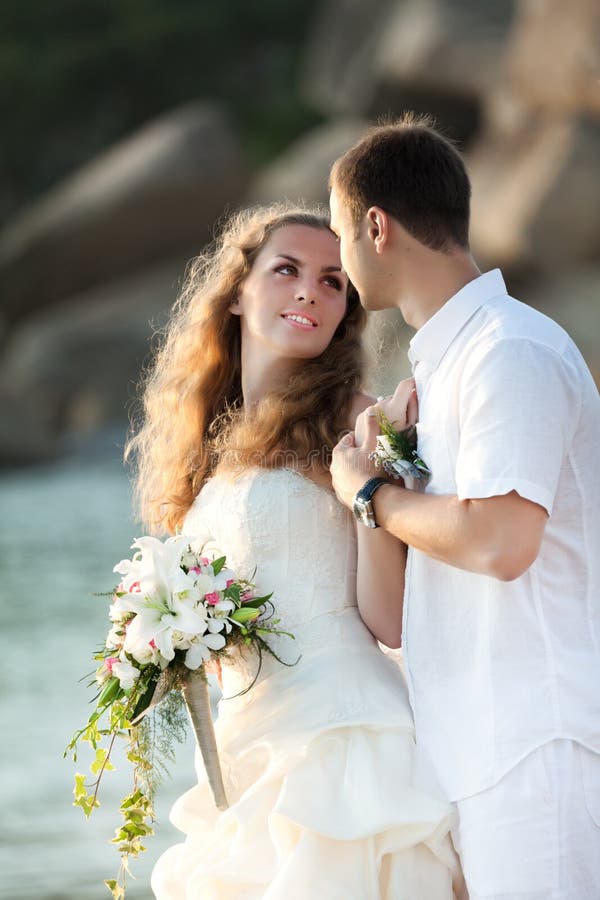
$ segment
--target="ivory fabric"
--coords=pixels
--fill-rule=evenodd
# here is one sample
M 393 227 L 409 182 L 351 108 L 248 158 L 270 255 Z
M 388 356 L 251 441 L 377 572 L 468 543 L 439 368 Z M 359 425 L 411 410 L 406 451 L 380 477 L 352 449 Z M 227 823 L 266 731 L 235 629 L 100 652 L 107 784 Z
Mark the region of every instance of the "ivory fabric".
M 207 482 L 186 518 L 183 532 L 217 545 L 238 575 L 253 576 L 260 594 L 273 591 L 277 616 L 296 639 L 279 638 L 273 645 L 288 662 L 300 661 L 288 668 L 266 655 L 256 684 L 247 694 L 220 701 L 216 730 L 230 808 L 219 815 L 212 803 L 201 760 L 197 759 L 198 784 L 180 798 L 172 809 L 172 821 L 186 834 L 185 841 L 166 851 L 153 870 L 152 886 L 157 900 L 304 900 L 312 896 L 340 900 L 452 900 L 452 878 L 460 877 L 449 831 L 455 819 L 426 761 L 416 752 L 412 718 L 404 679 L 398 665 L 384 654 L 359 617 L 356 602 L 356 546 L 353 519 L 332 493 L 289 469 L 255 469 L 232 481 L 220 475 Z M 223 697 L 238 695 L 256 675 L 257 659 L 234 652 L 223 666 Z

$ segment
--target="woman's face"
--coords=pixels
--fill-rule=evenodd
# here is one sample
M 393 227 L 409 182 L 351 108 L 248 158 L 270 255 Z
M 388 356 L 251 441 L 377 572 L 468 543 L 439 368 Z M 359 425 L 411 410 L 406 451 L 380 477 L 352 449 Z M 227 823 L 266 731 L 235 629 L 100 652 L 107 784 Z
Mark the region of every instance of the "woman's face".
M 307 359 L 319 356 L 327 347 L 346 312 L 348 280 L 341 267 L 337 238 L 328 230 L 302 225 L 287 225 L 274 231 L 259 252 L 238 296 L 238 303 L 231 306 L 231 311 L 241 316 L 242 341 L 245 351 L 258 350 L 272 358 Z

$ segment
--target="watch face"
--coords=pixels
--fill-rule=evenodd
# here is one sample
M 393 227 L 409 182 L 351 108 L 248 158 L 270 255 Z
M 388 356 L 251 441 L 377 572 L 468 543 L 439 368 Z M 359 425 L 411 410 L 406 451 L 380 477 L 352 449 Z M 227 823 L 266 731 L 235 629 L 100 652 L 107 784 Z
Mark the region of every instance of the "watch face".
M 355 498 L 353 506 L 353 510 L 354 514 L 359 521 L 363 522 L 365 518 L 366 512 L 366 505 L 364 500 L 360 498 Z

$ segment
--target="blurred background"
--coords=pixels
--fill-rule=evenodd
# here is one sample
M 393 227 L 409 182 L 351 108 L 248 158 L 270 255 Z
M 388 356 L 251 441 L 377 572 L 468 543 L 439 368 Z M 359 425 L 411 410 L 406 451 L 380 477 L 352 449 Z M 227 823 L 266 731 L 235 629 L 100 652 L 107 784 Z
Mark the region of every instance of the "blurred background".
M 126 771 L 115 774 L 105 805 L 89 824 L 69 803 L 73 766 L 61 760 L 62 747 L 87 712 L 87 691 L 76 679 L 91 668 L 90 655 L 105 630 L 105 603 L 91 593 L 111 589 L 113 564 L 126 554 L 137 527 L 131 515 L 127 481 L 120 462 L 130 405 L 153 331 L 163 323 L 180 285 L 186 264 L 211 237 L 221 216 L 242 205 L 290 198 L 326 201 L 328 167 L 374 119 L 409 109 L 431 113 L 465 153 L 474 186 L 472 247 L 482 270 L 501 265 L 511 293 L 553 316 L 571 332 L 600 383 L 600 4 L 592 0 L 351 0 L 234 0 L 220 4 L 206 0 L 2 0 L 0 11 L 0 494 L 0 621 L 4 638 L 4 663 L 0 676 L 0 795 L 0 897 L 6 900 L 83 900 L 108 896 L 100 880 L 113 874 L 110 805 L 126 787 Z M 383 393 L 408 372 L 404 353 L 411 333 L 392 311 L 370 318 L 371 390 Z M 160 800 L 158 832 L 131 888 L 130 898 L 149 898 L 148 875 L 154 857 L 176 838 L 165 816 L 174 796 L 193 780 L 189 744 Z

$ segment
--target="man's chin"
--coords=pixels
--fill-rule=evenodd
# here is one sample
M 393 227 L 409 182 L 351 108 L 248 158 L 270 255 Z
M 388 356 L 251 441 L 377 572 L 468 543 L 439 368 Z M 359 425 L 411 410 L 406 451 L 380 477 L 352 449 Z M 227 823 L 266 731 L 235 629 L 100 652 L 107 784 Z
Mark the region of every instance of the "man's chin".
M 359 297 L 361 304 L 365 310 L 370 312 L 383 310 L 387 308 L 387 305 L 383 302 L 381 297 L 378 297 L 371 294 L 359 294 Z

